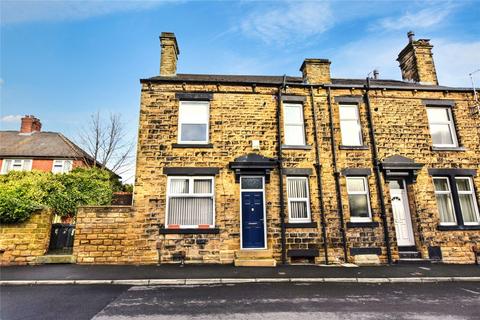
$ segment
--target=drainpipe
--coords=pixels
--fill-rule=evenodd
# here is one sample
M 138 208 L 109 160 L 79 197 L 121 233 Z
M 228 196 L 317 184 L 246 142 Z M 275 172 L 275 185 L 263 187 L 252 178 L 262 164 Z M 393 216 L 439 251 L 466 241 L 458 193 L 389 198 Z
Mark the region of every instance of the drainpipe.
M 310 86 L 310 92 L 311 104 L 314 126 L 313 124 L 314 136 L 315 149 L 316 163 L 314 164 L 316 171 L 317 180 L 318 198 L 320 208 L 321 226 L 323 243 L 325 259 L 325 264 L 329 264 L 328 255 L 328 247 L 326 229 L 326 224 L 324 204 L 323 197 L 323 192 L 321 176 L 320 151 L 320 147 L 318 139 L 318 130 L 317 115 L 315 106 L 314 101 L 313 86 Z
M 337 160 L 335 139 L 334 134 L 333 115 L 331 97 L 331 91 L 330 87 L 327 88 L 328 98 L 329 124 L 330 132 L 330 138 L 332 153 L 332 157 L 334 174 L 337 197 L 338 214 L 340 222 L 340 228 L 342 240 L 342 244 L 344 253 L 344 258 L 345 262 L 348 262 L 348 258 L 345 227 L 344 221 L 343 204 L 341 194 L 340 177 L 340 173 L 337 167 Z
M 370 99 L 369 98 L 370 82 L 370 78 L 367 76 L 366 81 L 367 83 L 365 87 L 365 101 L 367 110 L 368 120 L 372 150 L 372 157 L 375 175 L 376 184 L 379 196 L 382 223 L 383 225 L 384 239 L 387 250 L 387 255 L 388 263 L 391 264 L 392 262 L 392 258 L 388 228 L 388 223 L 386 215 L 386 211 L 384 197 L 384 193 L 382 181 L 382 177 L 380 167 L 380 162 L 378 158 L 378 154 L 376 141 L 374 131 L 373 117 L 372 116 Z
M 277 128 L 277 163 L 278 167 L 279 187 L 280 216 L 281 228 L 281 256 L 282 264 L 287 264 L 286 253 L 286 242 L 285 219 L 284 198 L 283 171 L 283 159 L 282 154 L 281 131 L 281 116 L 282 96 L 282 92 L 285 88 L 286 78 L 284 74 L 282 84 L 278 87 L 277 104 L 276 116 Z

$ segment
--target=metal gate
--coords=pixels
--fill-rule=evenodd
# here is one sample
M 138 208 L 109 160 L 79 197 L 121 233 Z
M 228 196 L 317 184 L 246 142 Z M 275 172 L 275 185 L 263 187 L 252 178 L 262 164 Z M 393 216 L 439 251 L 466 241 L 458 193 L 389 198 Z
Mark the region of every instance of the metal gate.
M 75 229 L 75 225 L 67 224 L 56 223 L 52 225 L 50 241 L 49 249 L 49 253 L 71 253 L 73 248 L 74 237 Z

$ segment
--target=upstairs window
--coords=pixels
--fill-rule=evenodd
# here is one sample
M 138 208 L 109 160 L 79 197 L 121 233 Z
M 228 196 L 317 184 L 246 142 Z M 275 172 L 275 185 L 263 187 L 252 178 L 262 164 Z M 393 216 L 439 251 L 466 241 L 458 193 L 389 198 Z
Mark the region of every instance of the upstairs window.
M 455 132 L 455 128 L 451 111 L 451 108 L 447 107 L 427 107 L 427 113 L 432 141 L 434 146 L 439 147 L 457 147 L 458 145 L 457 138 Z
M 353 104 L 349 105 L 339 105 L 340 124 L 342 141 L 342 145 L 347 146 L 363 146 L 361 127 L 359 116 L 358 105 Z
M 181 101 L 179 111 L 179 123 L 178 142 L 185 144 L 208 144 L 209 126 L 209 102 L 199 101 Z
M 167 204 L 166 227 L 171 228 L 176 227 L 185 228 L 214 227 L 214 177 L 169 177 L 167 185 Z
M 32 169 L 32 159 L 4 159 L 2 164 L 2 168 L 1 173 L 5 174 L 11 171 L 31 171 Z
M 347 177 L 347 190 L 349 202 L 350 214 L 350 222 L 368 222 L 372 221 L 368 187 L 367 177 Z
M 305 177 L 287 177 L 287 190 L 288 202 L 289 222 L 311 222 L 310 211 L 310 203 L 309 198 L 308 179 Z
M 73 162 L 72 160 L 54 160 L 53 162 L 52 169 L 52 173 L 67 173 L 71 171 Z
M 285 144 L 288 145 L 297 146 L 301 145 L 302 146 L 306 144 L 305 139 L 305 134 L 303 112 L 303 105 L 301 104 L 283 103 L 284 117 L 284 130 Z

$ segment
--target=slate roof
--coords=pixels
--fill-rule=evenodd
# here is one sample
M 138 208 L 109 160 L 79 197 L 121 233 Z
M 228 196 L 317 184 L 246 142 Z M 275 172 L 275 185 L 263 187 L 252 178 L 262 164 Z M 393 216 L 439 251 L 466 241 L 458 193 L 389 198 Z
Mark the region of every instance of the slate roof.
M 178 74 L 174 76 L 156 76 L 145 79 L 141 79 L 140 82 L 201 82 L 220 83 L 271 84 L 279 85 L 283 80 L 283 76 L 271 75 L 225 75 L 203 74 Z M 396 87 L 408 89 L 426 89 L 471 91 L 471 88 L 459 88 L 443 86 L 428 85 L 407 81 L 384 79 L 371 79 L 370 83 L 372 87 Z M 343 86 L 362 86 L 366 85 L 366 79 L 356 79 L 332 78 L 332 85 Z M 286 76 L 286 83 L 297 84 L 303 84 L 303 77 Z
M 93 158 L 86 152 L 60 133 L 54 132 L 35 132 L 30 134 L 21 133 L 18 131 L 0 131 L 0 158 L 9 157 L 37 157 L 60 158 L 80 158 L 85 159 L 88 161 L 93 161 Z

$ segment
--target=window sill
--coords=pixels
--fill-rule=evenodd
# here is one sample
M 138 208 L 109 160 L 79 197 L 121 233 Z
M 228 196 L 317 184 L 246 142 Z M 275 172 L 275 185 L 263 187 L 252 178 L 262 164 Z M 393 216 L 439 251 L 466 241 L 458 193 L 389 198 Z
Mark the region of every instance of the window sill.
M 377 222 L 347 222 L 346 226 L 348 227 L 346 228 L 374 228 L 379 226 L 379 223 Z
M 317 228 L 317 223 L 315 222 L 294 222 L 290 223 L 285 223 L 285 228 Z
M 432 146 L 431 149 L 433 151 L 455 151 L 457 152 L 466 151 L 466 148 L 462 147 L 438 147 Z
M 454 225 L 438 225 L 437 228 L 438 231 L 456 231 L 475 230 L 480 230 L 480 225 L 464 225 L 460 226 Z
M 174 143 L 173 145 L 172 143 L 172 148 L 213 148 L 213 144 L 209 143 L 210 144 L 190 144 Z
M 282 145 L 281 149 L 282 148 L 284 150 L 311 150 L 312 148 L 312 146 L 308 145 Z
M 339 145 L 339 149 L 342 150 L 368 150 L 369 148 L 370 147 L 365 145 L 359 146 L 353 146 L 343 145 Z
M 219 234 L 220 232 L 219 228 L 207 228 L 203 229 L 197 228 L 174 229 L 159 228 L 159 234 Z

